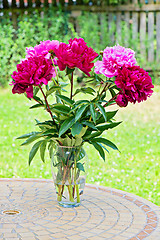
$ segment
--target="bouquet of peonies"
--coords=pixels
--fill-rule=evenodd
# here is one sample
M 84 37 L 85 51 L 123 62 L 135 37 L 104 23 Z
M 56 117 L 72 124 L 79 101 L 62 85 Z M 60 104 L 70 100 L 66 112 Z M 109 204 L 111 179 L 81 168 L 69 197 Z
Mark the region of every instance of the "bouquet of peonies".
M 121 107 L 126 107 L 129 102 L 134 103 L 146 100 L 152 93 L 153 84 L 151 78 L 146 71 L 138 66 L 135 58 L 135 54 L 133 50 L 118 45 L 113 47 L 106 47 L 100 55 L 91 48 L 87 46 L 86 42 L 81 38 L 75 38 L 69 40 L 68 44 L 54 40 L 52 41 L 48 40 L 42 42 L 38 45 L 26 49 L 26 58 L 22 60 L 17 66 L 17 71 L 14 71 L 12 75 L 13 80 L 11 84 L 13 86 L 12 93 L 25 94 L 27 98 L 36 102 L 31 108 L 42 108 L 49 113 L 51 119 L 41 122 L 36 119 L 36 124 L 39 128 L 39 131 L 32 132 L 19 137 L 19 139 L 26 139 L 22 145 L 28 144 L 36 141 L 31 150 L 29 156 L 29 165 L 39 149 L 41 158 L 44 162 L 46 149 L 48 149 L 51 157 L 52 156 L 55 145 L 71 147 L 80 147 L 86 142 L 92 145 L 99 153 L 101 157 L 105 160 L 105 152 L 110 148 L 118 150 L 117 146 L 109 140 L 101 136 L 104 131 L 115 127 L 121 123 L 113 120 L 118 111 L 108 111 L 111 105 L 116 104 Z M 61 172 L 66 172 L 66 164 L 69 164 L 69 170 L 74 166 L 74 171 L 84 171 L 83 163 L 80 162 L 82 157 L 78 157 L 75 164 L 74 160 L 68 161 L 68 158 L 61 163 Z M 84 74 L 84 86 L 80 86 L 74 82 L 77 74 L 74 74 L 77 67 Z M 62 182 L 59 192 L 60 199 L 63 186 Z M 60 167 L 60 161 L 54 165 Z M 78 153 L 83 156 L 81 148 Z M 82 98 L 77 99 L 79 93 Z

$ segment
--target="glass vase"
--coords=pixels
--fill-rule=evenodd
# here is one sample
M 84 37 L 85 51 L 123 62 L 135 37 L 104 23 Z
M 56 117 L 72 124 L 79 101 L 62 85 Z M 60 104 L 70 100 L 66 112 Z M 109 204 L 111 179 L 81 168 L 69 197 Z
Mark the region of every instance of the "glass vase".
M 52 173 L 55 186 L 56 190 L 58 204 L 61 206 L 66 207 L 76 207 L 80 205 L 81 201 L 81 197 L 83 194 L 87 174 L 86 173 L 87 163 L 88 163 L 86 154 L 82 146 L 76 147 L 61 146 L 57 146 L 53 154 L 51 159 Z

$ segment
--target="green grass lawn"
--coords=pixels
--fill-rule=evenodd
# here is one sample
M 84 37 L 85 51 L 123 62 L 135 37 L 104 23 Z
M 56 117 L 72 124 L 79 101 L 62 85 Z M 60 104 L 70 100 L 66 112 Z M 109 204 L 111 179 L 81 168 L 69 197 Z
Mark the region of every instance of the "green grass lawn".
M 87 182 L 119 189 L 138 195 L 153 202 L 154 203 L 160 206 L 160 106 L 160 87 L 155 87 L 154 95 L 147 101 L 136 105 L 131 104 L 126 108 L 121 108 L 115 120 L 124 121 L 119 126 L 107 132 L 104 136 L 115 143 L 119 148 L 121 153 L 111 150 L 109 154 L 107 154 L 105 164 L 103 161 L 95 150 L 89 145 L 85 145 L 85 149 L 88 155 L 89 163 L 88 175 Z M 13 177 L 30 178 L 51 178 L 50 161 L 48 157 L 45 164 L 41 162 L 39 155 L 37 154 L 30 167 L 28 165 L 28 155 L 31 145 L 23 147 L 19 145 L 23 142 L 15 138 L 21 135 L 36 130 L 34 118 L 36 118 L 40 120 L 49 119 L 49 115 L 41 110 L 29 110 L 29 107 L 32 103 L 23 96 L 17 94 L 13 95 L 11 92 L 11 88 L 8 89 L 0 89 L 0 173 L 0 177 L 9 178 Z

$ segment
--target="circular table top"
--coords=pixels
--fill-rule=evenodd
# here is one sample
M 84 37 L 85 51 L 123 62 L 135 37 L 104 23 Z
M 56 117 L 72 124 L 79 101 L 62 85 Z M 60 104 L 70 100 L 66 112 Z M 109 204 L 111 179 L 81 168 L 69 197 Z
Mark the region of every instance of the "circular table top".
M 22 179 L 6 179 L 0 178 L 0 239 L 7 240 L 49 240 L 53 239 L 68 240 L 82 240 L 86 239 L 91 240 L 103 240 L 107 239 L 116 240 L 140 240 L 144 239 L 151 240 L 160 240 L 160 224 L 159 220 L 160 216 L 160 208 L 152 203 L 140 197 L 118 190 L 105 187 L 98 187 L 94 185 L 86 185 L 82 201 L 81 206 L 74 208 L 64 208 L 59 206 L 56 201 L 56 196 L 53 183 L 51 180 Z

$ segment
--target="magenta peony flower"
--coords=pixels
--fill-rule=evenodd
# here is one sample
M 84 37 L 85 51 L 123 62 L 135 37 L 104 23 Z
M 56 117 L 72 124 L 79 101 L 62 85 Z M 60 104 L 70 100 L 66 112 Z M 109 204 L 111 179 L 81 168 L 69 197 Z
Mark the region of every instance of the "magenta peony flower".
M 57 57 L 58 58 L 57 63 L 61 71 L 62 71 L 67 67 L 71 69 L 75 68 L 76 67 L 80 69 L 82 71 L 87 75 L 90 76 L 90 74 L 89 73 L 94 65 L 92 62 L 98 55 L 92 48 L 88 47 L 85 41 L 81 38 L 77 39 L 77 38 L 72 39 L 69 40 L 69 44 L 61 43 L 60 43 L 58 48 L 55 49 L 55 53 Z
M 127 48 L 117 45 L 118 46 L 110 47 L 106 47 L 103 52 L 103 57 L 102 61 L 98 61 L 94 64 L 95 66 L 95 70 L 94 70 L 96 74 L 102 74 L 110 78 L 117 75 L 118 69 L 122 68 L 124 66 L 128 68 L 133 66 L 136 65 L 135 52 L 129 48 Z
M 52 52 L 54 53 L 56 48 L 59 46 L 59 41 L 55 40 L 49 41 L 51 40 L 47 40 L 45 41 L 41 41 L 39 45 L 36 45 L 33 49 L 33 47 L 26 48 L 26 54 L 27 52 L 26 58 L 32 57 L 34 56 L 38 56 L 42 55 L 46 57 L 46 58 L 50 58 L 50 53 Z
M 126 97 L 121 93 L 119 94 L 118 95 L 116 99 L 117 106 L 118 105 L 121 107 L 126 107 L 128 105 L 128 101 Z
M 121 89 L 116 101 L 119 106 L 127 106 L 128 101 L 129 102 L 134 103 L 143 101 L 147 99 L 147 97 L 150 97 L 153 92 L 152 88 L 154 88 L 151 77 L 150 77 L 146 71 L 138 66 L 134 66 L 129 68 L 123 67 L 122 70 L 118 69 L 118 74 L 115 81 L 116 86 Z
M 17 71 L 14 71 L 12 75 L 11 76 L 14 81 L 9 85 L 13 85 L 13 89 L 12 90 L 13 94 L 17 93 L 20 94 L 26 92 L 28 98 L 33 98 L 33 86 L 36 86 L 44 84 L 47 85 L 49 80 L 53 77 L 55 77 L 55 73 L 51 60 L 46 59 L 42 56 L 37 57 L 35 56 L 23 61 L 19 64 L 17 66 Z

